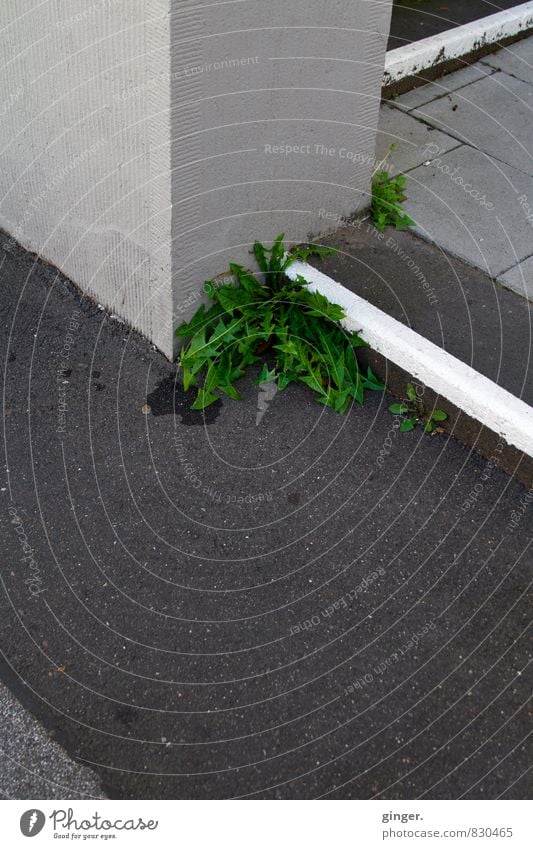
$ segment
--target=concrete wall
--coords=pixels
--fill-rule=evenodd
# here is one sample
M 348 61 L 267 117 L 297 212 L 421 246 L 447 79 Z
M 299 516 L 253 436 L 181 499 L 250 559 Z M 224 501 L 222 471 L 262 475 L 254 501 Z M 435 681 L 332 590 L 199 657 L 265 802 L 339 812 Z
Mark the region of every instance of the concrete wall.
M 173 278 L 177 321 L 196 309 L 202 280 L 226 269 L 228 257 L 249 263 L 248 249 L 256 238 L 268 242 L 284 231 L 288 242 L 296 242 L 337 229 L 339 216 L 348 215 L 368 205 L 380 95 L 392 3 L 361 0 L 255 0 L 204 6 L 193 0 L 172 3 L 172 110 Z
M 0 11 L 2 77 L 0 103 L 0 225 L 26 247 L 48 259 L 85 290 L 141 330 L 168 354 L 171 349 L 171 225 L 169 95 L 170 89 L 169 0 L 1 0 Z
M 268 242 L 283 230 L 289 243 L 334 230 L 338 219 L 367 205 L 391 3 L 377 0 L 243 0 L 202 5 L 195 0 L 4 0 L 0 6 L 0 43 L 3 68 L 0 103 L 0 225 L 25 246 L 51 261 L 84 289 L 147 335 L 169 356 L 173 349 L 173 326 L 192 314 L 200 301 L 203 280 L 226 269 L 229 258 L 248 262 L 248 249 L 256 238 Z

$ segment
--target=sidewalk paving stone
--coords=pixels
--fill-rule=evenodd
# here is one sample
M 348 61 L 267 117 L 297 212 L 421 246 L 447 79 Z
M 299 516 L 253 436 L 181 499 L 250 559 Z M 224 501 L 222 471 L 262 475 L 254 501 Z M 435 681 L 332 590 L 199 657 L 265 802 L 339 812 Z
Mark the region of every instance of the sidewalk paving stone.
M 522 296 L 533 302 L 533 257 L 529 257 L 520 263 L 499 276 L 499 278 L 506 286 Z
M 524 297 L 531 297 L 531 223 L 527 220 L 533 206 L 533 150 L 530 142 L 533 118 L 533 36 L 507 47 L 469 66 L 390 101 L 382 107 L 378 151 L 382 156 L 388 138 L 399 137 L 398 149 L 390 159 L 395 169 L 408 175 L 406 210 L 417 222 L 416 232 L 453 254 L 491 274 Z M 443 133 L 447 143 L 439 145 L 438 135 L 426 136 L 439 149 L 427 148 L 423 131 L 407 122 L 410 117 Z M 427 155 L 421 162 L 414 144 L 422 146 Z M 492 210 L 466 193 L 465 189 L 493 206 Z
M 533 178 L 510 166 L 493 160 L 480 151 L 467 146 L 462 146 L 440 156 L 435 154 L 429 166 L 421 166 L 408 173 L 407 178 L 405 210 L 417 223 L 415 231 L 448 251 L 495 276 L 531 256 L 532 228 L 518 199 L 521 194 L 533 199 Z
M 494 69 L 478 62 L 448 74 L 437 80 L 418 87 L 396 98 L 388 101 L 400 109 L 409 111 L 452 92 L 463 88 L 474 82 L 489 76 L 494 73 Z
M 486 66 L 504 72 L 517 78 L 529 84 L 533 84 L 533 38 L 528 38 L 511 45 L 502 48 L 497 52 L 485 57 L 480 61 Z
M 376 159 L 378 163 L 385 157 L 391 144 L 395 143 L 398 147 L 392 154 L 388 161 L 392 168 L 391 173 L 405 172 L 421 164 L 431 156 L 427 151 L 427 145 L 437 145 L 442 151 L 447 151 L 461 144 L 455 139 L 406 114 L 386 105 L 381 108 L 376 145 Z
M 533 122 L 533 86 L 506 74 L 498 72 L 491 76 L 474 83 L 461 90 L 417 108 L 412 113 L 446 133 L 528 174 L 533 174 L 533 152 L 531 148 L 531 129 Z

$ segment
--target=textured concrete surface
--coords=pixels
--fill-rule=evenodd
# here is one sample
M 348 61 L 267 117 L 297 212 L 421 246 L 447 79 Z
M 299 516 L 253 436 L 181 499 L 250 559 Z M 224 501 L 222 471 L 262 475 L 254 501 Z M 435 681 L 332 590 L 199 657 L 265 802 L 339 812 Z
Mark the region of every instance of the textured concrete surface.
M 44 4 L 6 0 L 0 6 L 0 27 L 3 33 L 0 142 L 0 226 L 24 246 L 51 261 L 82 288 L 151 338 L 163 351 L 172 350 L 170 149 L 169 87 L 170 83 L 169 0 L 117 0 L 88 3 L 82 0 Z
M 533 154 L 530 131 L 533 112 L 533 85 L 526 69 L 533 64 L 533 38 L 529 37 L 515 45 L 500 50 L 469 67 L 448 75 L 437 82 L 428 84 L 383 105 L 381 113 L 381 124 L 387 133 L 398 135 L 398 170 L 408 172 L 406 209 L 418 224 L 417 232 L 446 250 L 497 277 L 505 278 L 513 289 L 529 297 L 531 286 L 531 266 L 527 263 L 522 266 L 526 279 L 526 286 L 516 284 L 520 272 L 511 272 L 531 256 L 533 217 Z M 412 169 L 413 150 L 405 112 L 409 117 L 456 140 L 453 150 L 437 144 L 426 149 L 425 163 Z
M 266 402 L 249 378 L 242 383 L 243 402 L 220 402 L 203 417 L 175 382 L 175 370 L 141 339 L 85 301 L 48 268 L 33 265 L 31 258 L 15 251 L 4 258 L 0 301 L 5 371 L 5 465 L 2 486 L 2 543 L 6 565 L 0 629 L 4 680 L 74 756 L 94 765 L 108 796 L 126 798 L 524 798 L 529 791 L 527 737 L 531 725 L 529 660 L 531 505 L 524 487 L 451 438 L 397 433 L 386 395 L 374 394 L 343 418 L 313 402 L 303 387 L 292 387 Z
M 17 799 L 60 799 L 105 798 L 98 779 L 92 771 L 74 762 L 43 728 L 39 722 L 26 710 L 19 703 L 5 686 L 0 685 L 0 786 L 2 790 L 2 798 Z
M 269 3 L 260 0 L 204 6 L 193 0 L 172 4 L 171 31 L 173 84 L 171 88 L 174 301 L 181 319 L 189 317 L 199 304 L 203 281 L 225 269 L 229 250 L 236 261 L 247 263 L 249 250 L 255 240 L 270 242 L 283 231 L 288 243 L 306 240 L 310 233 L 332 232 L 336 225 L 320 216 L 321 207 L 333 208 L 341 215 L 349 215 L 368 205 L 385 54 L 391 8 L 389 3 L 325 3 L 321 0 L 297 0 Z
M 288 241 L 299 242 L 312 232 L 332 231 L 335 226 L 318 215 L 324 201 L 348 215 L 368 204 L 391 0 L 375 3 L 329 3 L 313 0 L 200 3 L 195 0 L 109 0 L 88 4 L 82 0 L 34 5 L 21 14 L 19 0 L 6 0 L 0 10 L 0 28 L 4 34 L 5 65 L 0 96 L 0 225 L 27 248 L 55 264 L 83 289 L 150 339 L 170 358 L 173 352 L 173 326 L 193 314 L 203 295 L 203 282 L 223 271 L 229 250 L 237 261 L 246 262 L 254 240 L 270 241 L 284 230 Z

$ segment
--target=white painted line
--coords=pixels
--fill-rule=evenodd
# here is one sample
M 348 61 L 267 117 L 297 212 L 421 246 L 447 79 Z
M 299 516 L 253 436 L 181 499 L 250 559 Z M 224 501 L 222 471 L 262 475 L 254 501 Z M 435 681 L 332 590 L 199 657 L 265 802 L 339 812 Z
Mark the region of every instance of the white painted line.
M 533 2 L 527 2 L 511 9 L 505 10 L 470 23 L 389 51 L 386 55 L 383 85 L 389 85 L 403 78 L 417 74 L 445 61 L 459 58 L 483 46 L 494 44 L 505 38 L 519 34 L 533 26 Z
M 421 381 L 473 418 L 504 438 L 507 442 L 533 458 L 533 408 L 453 356 L 305 262 L 293 262 L 286 272 L 287 276 L 293 280 L 299 275 L 309 282 L 311 291 L 318 291 L 334 303 L 341 305 L 347 314 L 343 324 L 349 331 L 357 331 L 373 349 Z

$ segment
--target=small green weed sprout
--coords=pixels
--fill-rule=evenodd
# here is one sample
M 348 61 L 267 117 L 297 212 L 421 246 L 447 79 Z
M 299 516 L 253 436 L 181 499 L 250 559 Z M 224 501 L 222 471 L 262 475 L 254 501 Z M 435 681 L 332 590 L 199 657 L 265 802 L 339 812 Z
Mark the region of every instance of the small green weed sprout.
M 383 232 L 387 225 L 391 225 L 400 230 L 413 226 L 415 222 L 403 211 L 401 204 L 406 198 L 404 191 L 406 180 L 405 176 L 401 174 L 393 177 L 382 167 L 390 156 L 397 146 L 392 143 L 387 154 L 376 168 L 372 176 L 372 192 L 371 215 L 374 225 L 378 231 Z
M 412 383 L 408 383 L 406 389 L 406 397 L 405 401 L 399 403 L 395 403 L 389 406 L 389 411 L 395 415 L 401 416 L 402 420 L 399 428 L 400 432 L 408 432 L 413 430 L 419 423 L 423 425 L 424 431 L 433 435 L 442 431 L 440 424 L 447 420 L 448 416 L 445 412 L 439 409 L 434 409 L 427 415 L 424 404 Z

